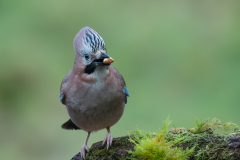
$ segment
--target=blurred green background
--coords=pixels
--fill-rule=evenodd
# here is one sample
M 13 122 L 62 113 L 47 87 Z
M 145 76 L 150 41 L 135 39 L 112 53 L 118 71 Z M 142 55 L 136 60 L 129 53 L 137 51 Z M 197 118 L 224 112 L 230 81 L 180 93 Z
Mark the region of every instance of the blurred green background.
M 117 68 L 125 79 L 130 95 L 123 117 L 111 130 L 114 137 L 123 136 L 137 128 L 156 132 L 162 126 L 162 122 L 170 115 L 172 122 L 171 126 L 191 128 L 195 122 L 195 117 L 203 119 L 209 117 L 216 117 L 225 122 L 230 121 L 240 124 L 240 10 L 240 1 L 231 1 L 184 1 L 176 3 L 168 1 L 75 1 L 61 0 L 57 1 L 45 0 L 39 1 L 33 0 L 13 1 L 1 0 L 0 5 L 0 124 L 0 159 L 36 160 L 51 159 L 69 159 L 79 152 L 85 140 L 86 132 L 82 131 L 67 131 L 61 129 L 60 125 L 69 119 L 66 109 L 59 101 L 59 95 L 60 85 L 63 78 L 73 66 L 75 55 L 73 45 L 73 38 L 82 27 L 88 26 L 94 29 L 103 37 L 109 55 L 115 59 L 113 66 Z M 91 135 L 88 145 L 90 147 L 92 143 L 103 140 L 107 132 L 103 130 Z

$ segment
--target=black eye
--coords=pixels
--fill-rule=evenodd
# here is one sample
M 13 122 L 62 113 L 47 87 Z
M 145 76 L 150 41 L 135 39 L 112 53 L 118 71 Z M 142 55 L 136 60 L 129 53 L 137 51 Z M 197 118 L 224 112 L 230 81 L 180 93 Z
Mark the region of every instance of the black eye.
M 89 55 L 86 54 L 85 57 L 86 61 L 87 60 L 89 59 Z

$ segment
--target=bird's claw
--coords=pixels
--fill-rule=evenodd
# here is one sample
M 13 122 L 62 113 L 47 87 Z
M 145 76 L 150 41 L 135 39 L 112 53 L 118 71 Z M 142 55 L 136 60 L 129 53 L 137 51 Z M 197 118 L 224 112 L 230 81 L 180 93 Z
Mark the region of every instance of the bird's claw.
M 89 149 L 87 145 L 85 143 L 81 149 L 81 158 L 84 159 L 85 159 L 85 155 L 86 151 L 89 152 Z
M 110 145 L 111 146 L 113 138 L 112 134 L 110 133 L 108 133 L 104 139 L 102 145 L 102 147 L 105 143 L 106 141 L 107 143 L 107 151 Z

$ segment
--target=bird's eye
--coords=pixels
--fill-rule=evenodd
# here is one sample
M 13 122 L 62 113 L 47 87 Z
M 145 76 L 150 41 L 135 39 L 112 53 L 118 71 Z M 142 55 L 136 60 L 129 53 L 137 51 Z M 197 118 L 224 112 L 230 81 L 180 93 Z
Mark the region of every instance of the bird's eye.
M 89 55 L 86 54 L 85 57 L 86 61 L 87 60 L 89 59 Z

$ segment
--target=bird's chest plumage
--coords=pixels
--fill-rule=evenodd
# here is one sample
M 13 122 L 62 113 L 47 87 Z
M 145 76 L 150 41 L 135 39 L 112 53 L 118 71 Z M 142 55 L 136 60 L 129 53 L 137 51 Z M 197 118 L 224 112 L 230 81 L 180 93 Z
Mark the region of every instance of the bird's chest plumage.
M 73 122 L 78 126 L 84 130 L 89 131 L 96 131 L 114 125 L 121 117 L 123 113 L 125 105 L 124 100 L 124 95 L 122 90 L 118 83 L 104 79 L 99 79 L 94 83 L 84 83 L 80 86 L 73 86 L 70 91 L 71 91 L 70 95 L 75 95 L 70 97 L 69 102 L 67 105 L 68 112 Z

